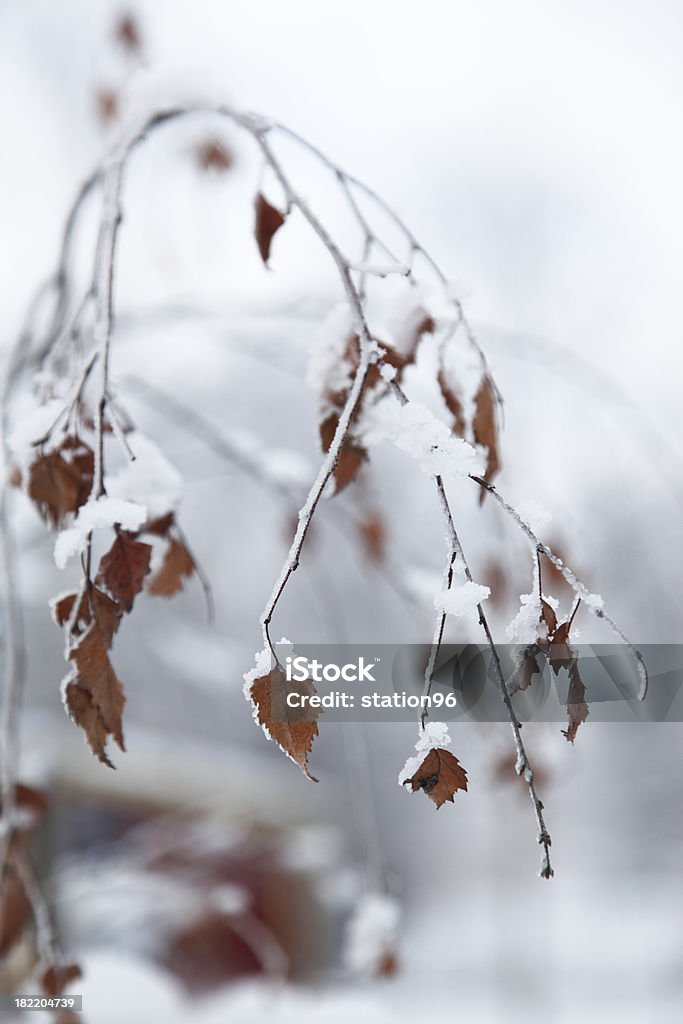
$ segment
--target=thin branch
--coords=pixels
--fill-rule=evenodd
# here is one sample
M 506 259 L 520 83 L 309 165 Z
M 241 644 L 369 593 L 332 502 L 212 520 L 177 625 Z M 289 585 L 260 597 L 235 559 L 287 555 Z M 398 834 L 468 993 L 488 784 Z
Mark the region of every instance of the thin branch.
M 143 400 L 146 406 L 155 408 L 158 412 L 201 441 L 221 458 L 284 500 L 291 514 L 296 516 L 302 500 L 301 488 L 295 488 L 270 471 L 267 466 L 193 408 L 157 386 L 132 375 L 126 375 L 120 380 L 123 387 Z M 402 583 L 398 572 L 384 562 L 380 564 L 370 562 L 371 567 L 395 594 L 416 612 L 424 612 L 423 605 L 411 590 Z M 363 521 L 355 515 L 353 511 L 337 503 L 327 513 L 326 521 L 344 536 L 348 536 L 352 528 L 359 532 Z
M 514 710 L 505 680 L 497 650 L 481 602 L 477 606 L 480 623 L 485 634 L 492 658 L 492 664 L 500 694 L 507 712 L 514 738 L 517 755 L 515 769 L 518 775 L 522 775 L 527 784 L 538 827 L 537 841 L 543 848 L 541 860 L 540 877 L 548 879 L 554 875 L 550 860 L 550 848 L 552 841 L 544 820 L 543 805 L 538 795 L 533 772 L 521 735 L 521 727 Z M 440 505 L 446 527 L 450 545 L 462 561 L 465 574 L 468 581 L 472 582 L 473 578 L 456 531 L 451 511 L 441 477 L 436 477 L 436 483 Z
M 514 738 L 516 750 L 516 772 L 525 778 L 534 810 L 538 828 L 538 842 L 543 848 L 540 873 L 542 878 L 550 878 L 554 874 L 550 861 L 550 848 L 552 841 L 544 821 L 543 806 L 537 792 L 532 768 L 521 735 L 521 727 L 512 705 L 499 657 L 481 601 L 477 606 L 480 624 L 485 634 L 490 651 L 497 685 L 507 712 Z M 474 581 L 457 533 L 442 478 L 435 475 L 434 480 L 437 491 L 439 505 L 446 529 L 447 547 L 447 566 L 446 575 L 449 580 L 449 587 L 455 560 L 460 557 L 467 582 Z M 445 612 L 438 617 L 431 649 L 429 663 L 425 676 L 425 692 L 427 692 L 442 639 L 445 622 Z M 398 383 L 392 380 L 391 391 L 401 404 L 405 405 L 408 399 Z M 420 722 L 423 729 L 425 722 L 424 711 Z
M 456 326 L 462 326 L 469 343 L 478 354 L 483 370 L 491 379 L 498 402 L 502 405 L 502 396 L 491 373 L 486 355 L 466 315 L 461 301 L 453 294 L 449 280 L 437 262 L 396 212 L 379 194 L 356 177 L 341 170 L 316 146 L 300 135 L 283 124 L 275 122 L 271 127 L 310 152 L 337 177 L 344 186 L 344 190 L 352 210 L 366 238 L 376 242 L 380 242 L 360 209 L 353 193 L 353 189 L 360 191 L 388 217 L 403 235 L 409 244 L 411 257 L 418 253 L 433 273 L 445 291 L 455 314 L 454 322 Z M 391 259 L 395 257 L 382 245 Z
M 639 700 L 644 700 L 648 686 L 648 673 L 642 654 L 629 639 L 614 620 L 599 606 L 594 603 L 591 592 L 569 567 L 554 553 L 550 547 L 542 542 L 514 508 L 502 496 L 492 484 L 473 474 L 470 478 L 493 497 L 498 504 L 515 523 L 540 554 L 544 555 L 558 570 L 577 595 L 597 618 L 604 620 L 618 637 L 631 652 L 636 662 L 640 678 L 640 688 L 637 696 Z
M 63 959 L 51 913 L 27 850 L 22 850 L 21 854 L 16 853 L 12 856 L 11 865 L 21 883 L 31 908 L 35 926 L 36 940 L 41 967 L 45 969 L 59 966 Z

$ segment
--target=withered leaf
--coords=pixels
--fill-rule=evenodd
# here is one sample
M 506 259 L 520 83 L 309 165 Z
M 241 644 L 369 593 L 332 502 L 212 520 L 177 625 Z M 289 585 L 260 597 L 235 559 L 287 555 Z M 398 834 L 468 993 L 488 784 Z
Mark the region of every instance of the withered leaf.
M 419 345 L 424 335 L 433 333 L 436 328 L 436 324 L 433 318 L 421 305 L 416 305 L 406 317 L 401 330 L 402 337 L 398 339 L 399 347 L 397 348 L 382 341 L 380 343 L 384 350 L 384 361 L 397 370 L 396 380 L 400 382 L 404 369 L 415 362 Z M 379 380 L 381 376 L 375 366 L 371 386 L 375 385 Z M 356 345 L 358 340 L 356 335 Z
M 132 14 L 129 12 L 121 15 L 116 23 L 115 32 L 116 39 L 123 48 L 135 56 L 139 56 L 142 48 L 141 36 L 138 22 Z
M 569 742 L 574 743 L 579 726 L 584 723 L 589 715 L 589 709 L 585 700 L 586 688 L 580 676 L 578 665 L 578 660 L 574 660 L 569 669 L 570 682 L 567 701 L 568 726 L 567 730 L 560 730 Z
M 161 536 L 166 536 L 175 522 L 175 514 L 171 512 L 165 515 L 149 521 L 146 523 L 140 532 Z
M 400 962 L 398 952 L 395 948 L 388 948 L 383 951 L 374 971 L 374 976 L 379 977 L 388 978 L 396 976 L 399 972 L 400 968 Z
M 73 619 L 71 631 L 71 637 L 75 639 L 82 635 L 93 621 L 102 638 L 106 648 L 110 650 L 115 634 L 119 627 L 123 613 L 121 608 L 102 591 L 93 586 L 83 592 L 77 612 Z M 60 597 L 52 606 L 53 619 L 60 627 L 65 627 L 71 618 L 77 596 L 77 592 L 70 592 Z
M 546 601 L 542 599 L 541 606 L 541 620 L 547 625 L 548 636 L 551 636 L 557 628 L 557 617 L 555 612 L 551 605 Z
M 454 802 L 454 795 L 459 790 L 467 791 L 468 784 L 466 771 L 460 764 L 456 757 L 443 748 L 435 748 L 430 750 L 415 773 L 405 784 L 411 786 L 412 793 L 422 789 L 435 804 L 438 810 L 446 801 Z
M 321 712 L 313 707 L 289 708 L 286 702 L 287 693 L 295 693 L 305 696 L 315 695 L 316 691 L 310 680 L 288 682 L 281 666 L 277 665 L 270 673 L 255 679 L 250 692 L 251 699 L 257 710 L 257 718 L 268 734 L 301 769 L 310 780 L 316 781 L 308 769 L 308 759 L 314 739 L 318 734 L 317 718 Z
M 120 111 L 120 102 L 118 93 L 111 89 L 103 89 L 98 90 L 96 97 L 97 116 L 102 125 L 106 126 L 118 119 Z
M 191 555 L 183 543 L 175 538 L 171 538 L 168 543 L 161 566 L 150 578 L 147 584 L 147 590 L 151 595 L 170 597 L 182 590 L 184 585 L 184 580 L 190 577 L 195 569 L 195 564 Z
M 517 756 L 514 752 L 499 756 L 494 763 L 493 774 L 495 779 L 502 782 L 507 782 L 521 780 L 526 786 L 526 781 L 523 775 L 519 775 L 517 771 Z M 542 764 L 536 756 L 534 764 L 534 780 L 538 786 L 543 787 L 549 779 L 549 773 L 547 767 Z
M 94 455 L 91 449 L 76 437 L 67 437 L 56 449 L 40 455 L 31 465 L 28 472 L 27 493 L 38 509 L 43 518 L 53 526 L 62 527 L 69 513 L 74 513 L 87 501 L 92 488 L 94 468 Z
M 111 548 L 101 559 L 95 583 L 126 612 L 131 612 L 135 597 L 142 590 L 144 579 L 149 570 L 152 550 L 151 546 L 135 539 L 133 535 L 125 531 L 119 531 Z
M 285 216 L 268 202 L 259 191 L 255 200 L 255 235 L 260 254 L 263 261 L 267 267 L 270 254 L 271 244 L 274 236 L 285 221 Z
M 55 1024 L 82 1024 L 82 1019 L 81 1014 L 68 1009 L 66 1010 L 60 1010 L 55 1018 L 54 1017 Z
M 112 667 L 103 638 L 95 628 L 91 627 L 70 652 L 69 657 L 75 664 L 74 674 L 66 684 L 64 690 L 65 705 L 72 720 L 84 730 L 89 747 L 98 759 L 108 766 L 113 767 L 106 753 L 107 738 L 110 734 L 121 750 L 125 750 L 122 731 L 122 715 L 125 699 L 123 688 Z
M 491 559 L 483 568 L 480 572 L 479 576 L 481 583 L 487 586 L 491 592 L 488 602 L 493 607 L 499 608 L 504 606 L 510 590 L 510 582 L 502 566 L 498 561 Z
M 12 823 L 13 831 L 18 832 L 31 831 L 37 827 L 47 812 L 48 805 L 45 793 L 41 790 L 25 784 L 17 783 L 14 789 L 14 800 L 15 810 L 21 812 L 16 821 Z M 2 806 L 0 801 L 0 811 Z
M 542 676 L 545 660 L 545 654 L 538 644 L 531 644 L 526 646 L 522 652 L 521 659 L 509 688 L 510 694 L 528 689 L 536 676 Z
M 78 964 L 74 963 L 69 963 L 61 965 L 51 965 L 44 971 L 41 977 L 41 988 L 46 995 L 52 997 L 58 997 L 62 995 L 67 987 L 74 981 L 78 980 L 82 975 L 82 971 Z
M 571 622 L 567 621 L 557 626 L 550 637 L 549 658 L 550 664 L 557 676 L 562 668 L 570 668 L 576 657 L 569 644 L 569 634 L 571 626 Z
M 460 437 L 465 435 L 466 426 L 462 404 L 454 388 L 449 382 L 446 375 L 445 371 L 442 367 L 439 371 L 437 379 L 441 393 L 448 409 L 453 417 L 453 432 Z
M 21 936 L 27 923 L 31 916 L 31 907 L 23 886 L 16 872 L 7 869 L 0 881 L 0 956 L 4 956 Z
M 226 173 L 233 165 L 234 159 L 231 152 L 224 143 L 215 138 L 207 138 L 196 147 L 196 158 L 198 166 L 201 170 L 217 174 Z
M 335 485 L 335 493 L 339 493 L 346 487 L 355 480 L 361 468 L 368 458 L 366 449 L 355 442 L 347 436 L 342 444 L 333 473 Z M 319 429 L 321 445 L 324 452 L 329 452 L 339 421 L 339 416 L 335 413 L 331 413 L 320 425 Z
M 484 479 L 489 484 L 499 471 L 501 464 L 500 459 L 496 407 L 496 397 L 494 387 L 491 379 L 487 374 L 483 379 L 475 398 L 475 409 L 473 421 L 473 433 L 475 442 L 486 448 L 487 462 Z M 483 488 L 480 493 L 480 504 L 483 502 L 486 492 Z
M 378 514 L 373 514 L 363 519 L 360 524 L 360 533 L 365 553 L 372 563 L 381 563 L 384 557 L 386 537 L 386 531 L 384 523 Z

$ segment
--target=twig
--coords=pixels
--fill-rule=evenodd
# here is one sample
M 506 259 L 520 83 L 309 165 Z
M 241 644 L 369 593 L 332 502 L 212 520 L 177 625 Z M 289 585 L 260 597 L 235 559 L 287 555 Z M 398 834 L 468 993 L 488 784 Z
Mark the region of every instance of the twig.
M 491 654 L 496 681 L 507 712 L 514 738 L 517 756 L 515 770 L 526 781 L 536 817 L 538 829 L 537 841 L 543 848 L 541 862 L 540 877 L 548 879 L 554 875 L 550 860 L 550 848 L 552 841 L 544 820 L 543 805 L 537 793 L 533 771 L 521 735 L 521 726 L 515 713 L 507 687 L 496 647 L 481 602 L 477 606 L 480 623 L 484 631 Z M 442 479 L 437 476 L 436 483 L 440 505 L 446 526 L 450 544 L 462 561 L 466 579 L 472 583 L 473 579 L 458 536 L 455 527 Z
M 521 735 L 521 726 L 514 711 L 497 650 L 481 602 L 476 605 L 480 624 L 485 634 L 491 655 L 496 681 L 510 721 L 516 748 L 516 772 L 524 777 L 528 787 L 538 826 L 538 842 L 543 848 L 540 873 L 542 878 L 550 878 L 554 874 L 550 861 L 550 848 L 552 841 L 544 821 L 543 806 L 537 794 L 533 772 Z M 447 549 L 447 562 L 446 577 L 450 586 L 455 560 L 460 557 L 467 582 L 474 581 L 457 533 L 442 478 L 435 475 L 434 480 L 437 491 L 439 505 L 446 529 Z M 425 692 L 430 693 L 431 677 L 441 644 L 445 622 L 445 612 L 438 616 L 431 648 L 429 662 L 425 675 Z M 391 391 L 403 406 L 408 402 L 407 397 L 397 382 L 392 380 Z M 425 712 L 421 717 L 421 728 L 425 727 Z
M 554 553 L 550 547 L 542 542 L 514 508 L 502 496 L 493 485 L 478 476 L 472 475 L 471 479 L 490 494 L 534 546 L 539 554 L 543 554 L 558 570 L 577 595 L 597 618 L 603 619 L 631 652 L 636 662 L 640 678 L 640 688 L 637 696 L 639 700 L 644 700 L 648 686 L 648 673 L 642 654 L 629 639 L 614 620 L 600 607 L 593 602 L 591 593 L 585 585 L 567 565 Z
M 57 967 L 63 960 L 49 907 L 37 877 L 27 849 L 22 850 L 21 854 L 14 853 L 11 861 L 11 865 L 21 883 L 31 908 L 34 920 L 39 957 L 42 968 Z

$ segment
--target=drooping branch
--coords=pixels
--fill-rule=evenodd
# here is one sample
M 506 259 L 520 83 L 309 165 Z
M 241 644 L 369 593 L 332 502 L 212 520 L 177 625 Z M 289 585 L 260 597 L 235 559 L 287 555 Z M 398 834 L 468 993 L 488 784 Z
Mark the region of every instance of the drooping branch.
M 515 768 L 517 774 L 522 776 L 527 784 L 537 822 L 538 830 L 537 840 L 543 849 L 539 874 L 543 878 L 549 879 L 554 874 L 550 860 L 550 848 L 552 841 L 544 820 L 543 805 L 537 793 L 533 770 L 527 754 L 521 734 L 521 727 L 514 710 L 508 690 L 499 657 L 488 622 L 481 603 L 477 607 L 480 623 L 485 634 L 488 646 L 491 652 L 492 664 L 499 691 L 507 712 L 514 738 L 517 757 Z M 437 477 L 436 483 L 440 505 L 450 542 L 454 551 L 461 558 L 466 578 L 470 582 L 474 581 L 456 530 L 442 479 Z
M 535 548 L 536 552 L 543 555 L 553 564 L 576 594 L 596 617 L 605 621 L 614 633 L 630 651 L 636 662 L 640 679 L 640 688 L 637 696 L 639 700 L 644 700 L 648 690 L 648 673 L 642 654 L 630 640 L 611 616 L 605 612 L 601 604 L 595 601 L 594 597 L 585 585 L 576 575 L 552 550 L 549 546 L 541 541 L 513 506 L 509 504 L 492 484 L 477 476 L 471 476 L 470 479 L 492 496 L 497 503 L 514 522 Z
M 486 386 L 481 392 L 482 418 L 495 429 L 496 402 L 502 402 L 484 353 L 457 297 L 453 297 L 446 275 L 397 214 L 373 190 L 339 168 L 317 148 L 281 124 L 225 106 L 197 105 L 175 106 L 153 114 L 119 142 L 106 162 L 83 184 L 67 220 L 57 272 L 40 293 L 8 369 L 5 382 L 13 383 L 24 369 L 40 364 L 56 368 L 64 348 L 77 332 L 92 303 L 95 318 L 92 350 L 84 356 L 75 394 L 65 408 L 76 405 L 95 365 L 98 373 L 94 403 L 95 452 L 91 497 L 95 501 L 106 494 L 104 457 L 107 416 L 128 457 L 131 453 L 110 394 L 109 366 L 114 325 L 117 242 L 122 218 L 122 184 L 132 152 L 159 126 L 196 114 L 212 113 L 233 123 L 251 137 L 284 193 L 286 214 L 271 209 L 279 228 L 291 211 L 297 211 L 315 234 L 335 268 L 350 311 L 359 352 L 350 384 L 339 407 L 332 437 L 312 485 L 299 509 L 297 530 L 260 618 L 265 646 L 274 654 L 270 636 L 270 623 L 290 579 L 297 568 L 318 504 L 335 469 L 358 413 L 371 370 L 386 369 L 385 385 L 395 367 L 383 346 L 372 336 L 365 310 L 367 277 L 400 273 L 416 284 L 415 261 L 419 257 L 446 292 L 453 314 L 443 326 L 448 339 L 460 328 L 479 357 Z M 293 182 L 272 146 L 273 134 L 283 134 L 306 148 L 334 175 L 363 238 L 361 262 L 345 253 Z M 102 193 L 102 211 L 95 252 L 92 280 L 80 301 L 74 304 L 70 264 L 76 226 L 83 204 L 99 185 Z M 541 873 L 545 877 L 552 875 L 549 853 L 550 842 L 534 780 L 491 633 L 480 602 L 478 609 L 480 622 L 490 646 L 495 674 L 510 720 L 517 751 L 517 769 L 527 783 L 538 823 L 539 841 L 544 850 Z M 549 548 L 542 544 L 486 478 L 470 477 L 493 496 L 535 545 L 535 551 L 548 557 L 595 614 L 604 619 L 633 652 L 644 675 L 642 695 L 648 682 L 641 656 L 616 625 L 591 599 L 586 588 Z M 447 563 L 444 582 L 451 584 L 456 559 L 461 559 L 468 582 L 472 579 L 454 523 L 441 475 L 434 478 L 447 532 Z M 404 265 L 373 228 L 358 199 L 361 195 L 390 218 L 405 240 L 409 253 Z M 55 291 L 56 304 L 50 324 L 42 338 L 34 338 L 35 313 L 45 294 Z M 91 532 L 87 537 L 83 581 L 67 625 L 68 634 L 74 631 L 84 589 L 90 585 Z M 429 695 L 433 670 L 443 636 L 446 613 L 437 618 L 424 690 Z M 3 716 L 3 740 L 7 741 L 10 724 L 17 724 L 12 696 L 21 686 L 10 677 Z M 11 807 L 17 758 L 3 762 L 4 815 Z M 376 266 L 370 259 L 376 249 L 391 263 Z M 3 416 L 6 420 L 10 388 L 5 386 Z M 407 400 L 394 380 L 394 388 L 402 402 Z M 7 587 L 12 582 L 5 569 Z
M 554 875 L 550 860 L 550 848 L 552 841 L 544 821 L 543 806 L 537 793 L 533 770 L 529 760 L 521 734 L 521 727 L 514 710 L 494 640 L 481 602 L 477 603 L 477 611 L 480 624 L 484 632 L 489 649 L 496 682 L 508 716 L 514 739 L 516 751 L 516 772 L 523 777 L 527 784 L 538 827 L 538 842 L 543 848 L 540 876 L 547 879 Z M 459 559 L 467 581 L 473 583 L 473 578 L 458 535 L 442 478 L 437 475 L 434 479 L 440 509 L 446 532 L 447 549 L 445 577 L 450 587 L 455 561 Z M 425 678 L 425 694 L 429 696 L 434 668 L 441 644 L 447 615 L 443 612 L 438 615 Z M 408 403 L 407 397 L 397 382 L 393 381 L 390 389 L 402 406 Z M 420 726 L 424 730 L 426 718 L 426 710 L 422 711 Z

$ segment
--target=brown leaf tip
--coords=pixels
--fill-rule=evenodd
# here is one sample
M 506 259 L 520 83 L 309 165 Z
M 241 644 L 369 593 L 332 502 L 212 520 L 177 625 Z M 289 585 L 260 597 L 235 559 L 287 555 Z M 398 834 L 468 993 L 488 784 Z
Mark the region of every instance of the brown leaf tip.
M 285 216 L 267 201 L 260 191 L 255 198 L 255 235 L 260 255 L 265 265 L 268 266 L 272 241 L 275 234 L 285 222 Z

